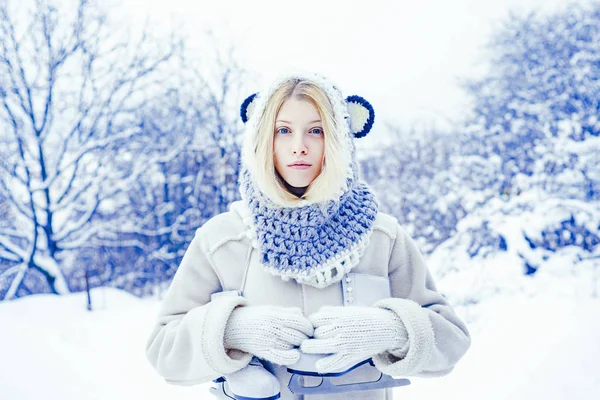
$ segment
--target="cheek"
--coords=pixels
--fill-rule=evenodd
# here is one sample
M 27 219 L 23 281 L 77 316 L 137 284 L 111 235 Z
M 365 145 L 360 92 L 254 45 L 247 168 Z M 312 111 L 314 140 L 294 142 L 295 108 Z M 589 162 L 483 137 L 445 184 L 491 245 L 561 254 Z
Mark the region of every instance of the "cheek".
M 325 147 L 324 139 L 321 139 L 319 143 L 319 148 L 318 146 L 319 152 L 323 157 L 324 153 Z
M 276 149 L 278 148 L 274 148 L 273 154 L 273 158 L 274 166 L 278 169 L 285 160 L 285 158 L 281 152 Z
M 275 138 L 273 141 L 273 154 L 274 160 L 277 160 L 277 154 L 279 150 L 279 147 L 278 142 Z

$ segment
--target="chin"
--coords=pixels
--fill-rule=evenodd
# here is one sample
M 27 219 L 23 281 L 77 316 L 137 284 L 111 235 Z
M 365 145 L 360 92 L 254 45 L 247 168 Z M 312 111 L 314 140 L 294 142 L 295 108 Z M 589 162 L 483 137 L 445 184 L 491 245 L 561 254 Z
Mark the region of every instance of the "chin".
M 284 177 L 285 181 L 290 185 L 296 187 L 305 187 L 309 185 L 312 181 L 314 179 L 310 179 L 288 176 L 290 177 Z
M 304 187 L 308 186 L 311 182 L 312 181 L 298 180 L 286 180 L 286 182 L 292 186 L 297 187 Z

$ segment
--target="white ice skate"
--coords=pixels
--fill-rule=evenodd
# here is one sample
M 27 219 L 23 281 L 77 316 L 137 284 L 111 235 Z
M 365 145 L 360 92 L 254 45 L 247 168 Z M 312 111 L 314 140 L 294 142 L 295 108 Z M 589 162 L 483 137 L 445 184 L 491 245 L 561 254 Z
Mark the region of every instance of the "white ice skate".
M 264 367 L 255 356 L 250 363 L 245 367 L 231 374 L 228 374 L 213 381 L 214 384 L 209 391 L 220 399 L 251 400 L 275 400 L 280 398 L 280 384 L 278 379 L 268 371 Z
M 410 381 L 404 378 L 400 379 L 396 379 L 377 370 L 373 363 L 371 358 L 363 361 L 343 371 L 322 374 L 318 373 L 315 365 L 318 360 L 328 355 L 316 354 L 302 354 L 298 362 L 287 368 L 288 372 L 292 373 L 288 386 L 289 390 L 294 394 L 308 395 L 338 393 L 361 391 L 380 389 L 409 385 Z M 377 379 L 370 381 L 365 381 L 350 383 L 336 384 L 334 379 L 340 377 L 359 367 L 366 368 L 371 368 L 373 372 L 380 374 Z M 313 381 L 307 385 L 305 381 L 308 377 L 313 377 L 320 378 L 320 382 L 315 385 Z
M 411 381 L 405 378 L 396 379 L 379 371 L 375 366 L 371 358 L 364 360 L 345 370 L 322 374 L 318 373 L 315 365 L 318 360 L 329 355 L 327 354 L 307 354 L 301 353 L 300 361 L 287 367 L 287 371 L 292 374 L 288 387 L 293 394 L 318 394 L 339 393 L 359 391 L 381 389 L 409 385 Z M 360 273 L 348 273 L 341 281 L 344 306 L 356 305 L 361 306 L 370 306 L 381 299 L 387 298 L 391 296 L 388 278 Z M 372 381 L 349 382 L 341 377 L 360 367 L 366 375 L 375 377 Z M 341 380 L 345 380 L 343 384 L 335 383 Z M 315 379 L 318 383 L 320 378 L 320 383 L 315 385 Z M 310 385 L 305 384 L 308 379 Z
M 358 363 L 346 370 L 323 374 L 318 373 L 315 364 L 321 358 L 328 356 L 328 354 L 301 354 L 299 361 L 287 367 L 287 371 L 292 374 L 287 388 L 294 394 L 320 394 L 339 393 L 381 389 L 409 385 L 411 381 L 405 378 L 396 379 L 377 370 L 371 358 Z M 280 385 L 278 379 L 269 372 L 255 356 L 248 366 L 234 373 L 213 381 L 217 386 L 211 388 L 211 392 L 217 395 L 219 399 L 256 400 L 265 400 L 276 399 L 280 398 Z M 381 299 L 390 297 L 389 279 L 382 277 L 357 273 L 348 273 L 343 279 L 341 283 L 344 305 L 354 305 L 369 306 Z M 357 368 L 361 368 L 370 375 L 379 375 L 375 380 L 339 384 L 334 382 Z M 305 385 L 307 380 L 313 381 L 321 379 L 318 385 Z M 228 383 L 231 393 L 225 389 Z

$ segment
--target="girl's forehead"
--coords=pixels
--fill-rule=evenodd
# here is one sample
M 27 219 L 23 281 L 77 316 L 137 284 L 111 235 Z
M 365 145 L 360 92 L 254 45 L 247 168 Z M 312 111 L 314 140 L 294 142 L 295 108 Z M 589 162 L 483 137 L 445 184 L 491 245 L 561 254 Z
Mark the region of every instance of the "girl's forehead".
M 310 118 L 312 117 L 318 119 L 320 115 L 317 109 L 311 102 L 305 100 L 287 99 L 282 105 L 277 114 L 278 120 L 280 117 L 285 118 Z

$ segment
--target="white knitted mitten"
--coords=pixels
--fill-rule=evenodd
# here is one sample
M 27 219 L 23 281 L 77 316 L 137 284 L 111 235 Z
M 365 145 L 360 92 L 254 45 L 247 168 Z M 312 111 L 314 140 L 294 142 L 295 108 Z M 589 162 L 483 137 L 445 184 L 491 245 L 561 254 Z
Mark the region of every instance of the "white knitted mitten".
M 254 355 L 280 365 L 291 365 L 298 361 L 300 354 L 298 348 L 302 341 L 313 335 L 313 326 L 303 314 L 302 310 L 297 307 L 285 307 L 264 305 L 238 307 L 234 309 L 229 318 L 225 329 L 224 340 L 225 349 L 237 349 Z
M 408 342 L 407 330 L 399 317 L 393 312 L 382 308 L 358 306 L 324 306 L 317 312 L 308 317 L 315 328 L 314 333 L 314 339 L 308 339 L 302 342 L 301 349 L 302 353 L 319 354 L 332 354 L 317 361 L 316 367 L 319 373 L 342 372 L 360 362 L 388 350 L 401 350 Z

